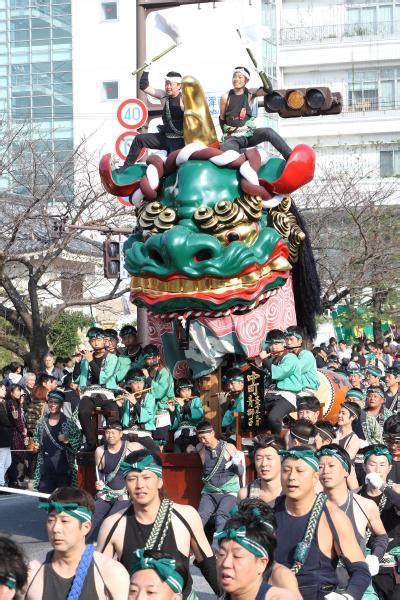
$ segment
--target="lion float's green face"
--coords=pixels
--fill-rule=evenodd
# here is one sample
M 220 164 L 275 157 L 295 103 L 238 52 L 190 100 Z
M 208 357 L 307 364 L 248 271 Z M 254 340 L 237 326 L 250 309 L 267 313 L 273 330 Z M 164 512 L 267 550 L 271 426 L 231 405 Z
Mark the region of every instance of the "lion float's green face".
M 287 241 L 272 227 L 268 227 L 261 197 L 245 195 L 239 185 L 240 175 L 237 169 L 219 167 L 207 160 L 190 160 L 178 166 L 176 171 L 161 179 L 156 200 L 143 199 L 138 210 L 138 227 L 125 243 L 125 267 L 132 276 L 131 299 L 137 306 L 144 306 L 154 312 L 172 316 L 190 310 L 207 315 L 232 312 L 245 312 L 266 301 L 272 290 L 285 284 L 291 268 L 288 261 L 289 251 Z M 259 177 L 271 181 L 278 179 L 284 169 L 285 161 L 272 157 L 259 171 Z M 145 173 L 146 165 L 136 164 L 121 174 L 113 173 L 114 181 L 120 185 L 126 182 L 140 179 Z

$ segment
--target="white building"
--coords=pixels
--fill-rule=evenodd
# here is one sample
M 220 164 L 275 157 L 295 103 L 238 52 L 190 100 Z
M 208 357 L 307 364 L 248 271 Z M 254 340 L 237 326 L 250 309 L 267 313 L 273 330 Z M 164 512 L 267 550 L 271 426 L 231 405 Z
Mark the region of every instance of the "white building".
M 400 176 L 400 0 L 225 0 L 221 2 L 164 9 L 161 14 L 179 27 L 183 43 L 175 50 L 154 64 L 150 74 L 151 84 L 161 87 L 165 73 L 172 68 L 199 78 L 209 98 L 217 118 L 219 96 L 230 87 L 232 68 L 238 64 L 250 65 L 250 61 L 236 33 L 236 28 L 257 30 L 258 25 L 267 26 L 267 38 L 249 43 L 276 87 L 283 88 L 315 86 L 327 86 L 343 95 L 343 114 L 335 116 L 283 119 L 276 115 L 262 116 L 259 123 L 276 126 L 291 145 L 303 141 L 316 146 L 320 164 L 326 158 L 358 155 L 381 176 Z M 6 42 L 0 48 L 0 101 L 14 123 L 30 120 L 40 127 L 55 154 L 62 158 L 83 139 L 88 139 L 88 148 L 97 151 L 99 157 L 106 152 L 115 153 L 116 139 L 126 131 L 117 120 L 117 110 L 122 101 L 136 96 L 136 79 L 130 74 L 136 66 L 136 0 L 0 0 L 0 38 Z M 147 19 L 147 59 L 171 45 L 170 38 L 155 28 L 154 12 Z M 259 85 L 259 79 L 254 69 L 250 85 Z
M 280 40 L 278 56 L 278 68 L 282 88 L 317 86 L 329 86 L 332 91 L 341 93 L 343 97 L 343 111 L 341 115 L 280 120 L 280 132 L 293 143 L 303 141 L 316 146 L 320 161 L 325 158 L 351 161 L 358 155 L 377 177 L 400 176 L 400 2 L 395 0 L 283 0 L 278 6 L 280 25 Z

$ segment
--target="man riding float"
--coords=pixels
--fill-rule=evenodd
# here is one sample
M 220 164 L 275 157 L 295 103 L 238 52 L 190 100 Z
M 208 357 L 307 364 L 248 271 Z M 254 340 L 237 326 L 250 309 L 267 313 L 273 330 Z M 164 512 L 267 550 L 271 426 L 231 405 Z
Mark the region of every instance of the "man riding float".
M 181 83 L 182 77 L 180 73 L 173 71 L 168 72 L 165 78 L 165 86 L 164 90 L 152 88 L 149 84 L 149 71 L 144 71 L 141 76 L 139 86 L 142 91 L 150 96 L 160 100 L 163 108 L 162 116 L 163 124 L 159 129 L 159 133 L 148 133 L 135 136 L 124 164 L 117 172 L 122 172 L 127 168 L 135 163 L 142 148 L 165 150 L 168 152 L 184 147 L 183 128 L 183 119 L 184 109 L 181 91 Z
M 269 84 L 268 89 L 261 87 L 248 89 L 246 85 L 250 78 L 250 73 L 246 67 L 239 66 L 234 68 L 232 80 L 233 88 L 221 97 L 220 106 L 220 124 L 224 135 L 220 150 L 234 150 L 238 152 L 243 149 L 257 145 L 263 142 L 270 142 L 287 160 L 292 150 L 272 128 L 256 128 L 252 111 L 253 105 L 257 100 L 257 96 L 263 96 L 272 91 L 272 86 L 264 74 L 266 80 Z
M 76 362 L 73 373 L 74 379 L 79 385 L 83 393 L 79 406 L 79 419 L 86 441 L 81 450 L 89 452 L 95 450 L 97 443 L 91 420 L 93 411 L 96 406 L 111 412 L 114 416 L 118 416 L 118 408 L 114 400 L 114 392 L 119 388 L 116 379 L 118 368 L 118 357 L 114 354 L 107 351 L 105 347 L 105 341 L 104 330 L 97 327 L 91 327 L 86 334 L 93 351 L 85 351 L 85 356 Z
M 302 390 L 311 393 L 315 392 L 318 388 L 320 384 L 316 363 L 316 360 L 312 352 L 303 347 L 303 336 L 301 328 L 296 326 L 289 326 L 284 333 L 285 343 L 286 349 L 296 354 L 300 362 L 302 382 Z
M 162 466 L 161 460 L 158 455 L 142 450 L 129 454 L 120 467 L 126 474 L 126 487 L 132 505 L 124 512 L 120 512 L 106 519 L 101 527 L 98 538 L 98 547 L 105 554 L 111 557 L 116 554 L 120 562 L 127 568 L 131 569 L 132 552 L 139 547 L 163 551 L 183 561 L 188 569 L 190 552 L 193 552 L 202 573 L 217 595 L 218 587 L 216 582 L 215 559 L 205 535 L 199 515 L 192 506 L 175 504 L 163 495 Z M 183 598 L 196 598 L 191 590 L 192 582 L 190 576 L 183 592 Z
M 273 434 L 279 434 L 282 428 L 282 422 L 284 417 L 296 409 L 296 394 L 302 390 L 302 383 L 300 362 L 295 354 L 285 349 L 285 345 L 284 335 L 282 331 L 276 329 L 268 332 L 266 340 L 269 345 L 269 355 L 265 352 L 260 353 L 260 357 L 264 359 L 264 367 L 270 375 L 272 382 L 276 384 L 276 391 L 268 391 L 266 395 L 266 402 L 272 404 L 267 418 L 267 426 Z

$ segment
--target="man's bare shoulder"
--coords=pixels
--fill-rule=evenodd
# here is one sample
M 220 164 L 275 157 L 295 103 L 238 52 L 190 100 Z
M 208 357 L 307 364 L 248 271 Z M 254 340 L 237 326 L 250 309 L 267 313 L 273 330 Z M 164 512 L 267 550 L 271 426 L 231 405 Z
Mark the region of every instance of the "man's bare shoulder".
M 28 579 L 31 579 L 40 568 L 41 567 L 43 563 L 35 559 L 28 562 Z
M 197 510 L 193 507 L 189 505 L 178 504 L 174 502 L 173 504 L 173 508 L 187 520 L 189 521 L 191 519 L 195 518 L 199 518 L 199 514 Z
M 94 554 L 94 559 L 101 572 L 106 572 L 111 574 L 112 573 L 114 577 L 116 576 L 127 575 L 127 571 L 123 565 L 119 562 L 114 559 L 103 554 L 99 552 L 95 551 Z
M 232 455 L 236 453 L 237 451 L 237 449 L 235 445 L 231 443 L 228 443 L 226 448 L 230 455 Z
M 364 511 L 368 513 L 368 514 L 379 515 L 379 510 L 377 506 L 373 500 L 354 493 L 353 496 L 354 499 Z
M 127 510 L 127 508 L 126 507 L 110 516 L 105 519 L 101 525 L 100 529 L 99 534 L 101 533 L 108 532 L 118 520 L 119 520 L 123 521 Z
M 276 587 L 272 587 L 267 593 L 265 596 L 265 600 L 296 600 L 296 597 L 291 591 Z

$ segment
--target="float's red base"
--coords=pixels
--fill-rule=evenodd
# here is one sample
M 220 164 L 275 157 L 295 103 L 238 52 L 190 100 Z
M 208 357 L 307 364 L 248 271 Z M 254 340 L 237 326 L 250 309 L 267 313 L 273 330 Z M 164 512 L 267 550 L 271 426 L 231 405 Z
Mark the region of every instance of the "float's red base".
M 189 504 L 196 508 L 199 504 L 202 485 L 202 465 L 198 454 L 169 453 L 161 454 L 163 465 L 163 478 L 165 493 L 172 500 L 181 504 Z M 95 471 L 93 465 L 79 465 L 78 470 L 78 486 L 93 494 L 95 490 Z M 251 481 L 254 477 L 253 470 L 250 459 L 246 456 L 247 472 L 247 481 Z

